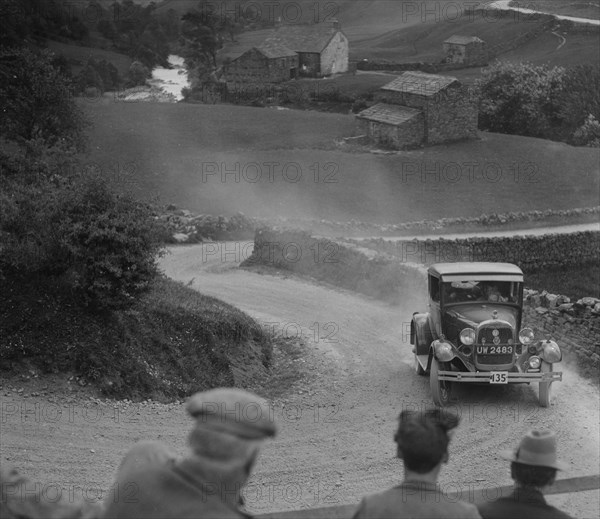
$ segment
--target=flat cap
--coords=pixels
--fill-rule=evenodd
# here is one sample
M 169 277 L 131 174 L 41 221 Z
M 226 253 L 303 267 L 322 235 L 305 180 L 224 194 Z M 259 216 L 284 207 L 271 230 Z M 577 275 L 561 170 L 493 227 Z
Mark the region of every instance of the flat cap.
M 248 391 L 232 388 L 220 388 L 194 394 L 188 401 L 186 407 L 188 412 L 197 422 L 197 427 L 203 427 L 231 434 L 244 439 L 253 440 L 276 436 L 276 427 L 274 421 L 274 414 L 267 401 Z

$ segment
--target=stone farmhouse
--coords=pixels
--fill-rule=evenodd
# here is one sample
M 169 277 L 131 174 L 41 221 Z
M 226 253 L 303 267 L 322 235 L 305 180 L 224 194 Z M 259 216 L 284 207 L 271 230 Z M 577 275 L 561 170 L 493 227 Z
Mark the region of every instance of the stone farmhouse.
M 445 55 L 445 61 L 448 63 L 463 64 L 467 66 L 479 66 L 486 65 L 488 60 L 486 45 L 484 41 L 477 37 L 454 35 L 443 42 L 443 51 Z
M 468 139 L 477 138 L 478 101 L 456 78 L 413 71 L 408 71 L 382 87 L 376 95 L 377 103 L 356 115 L 358 130 L 367 135 L 372 142 L 396 149 L 404 149 Z
M 326 24 L 284 25 L 278 27 L 273 34 L 264 40 L 261 44 L 246 51 L 224 67 L 224 74 L 228 85 L 237 85 L 277 83 L 300 77 L 321 77 L 348 71 L 348 39 L 341 30 L 338 21 Z

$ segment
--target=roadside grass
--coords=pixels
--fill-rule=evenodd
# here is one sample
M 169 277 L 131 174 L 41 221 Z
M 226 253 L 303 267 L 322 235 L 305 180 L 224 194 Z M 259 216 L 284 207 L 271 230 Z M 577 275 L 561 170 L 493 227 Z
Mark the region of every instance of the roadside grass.
M 43 373 L 71 372 L 97 387 L 105 396 L 137 400 L 150 398 L 165 401 L 181 398 L 200 390 L 223 386 L 246 386 L 264 375 L 271 363 L 272 341 L 256 321 L 232 306 L 165 278 L 158 278 L 148 293 L 143 296 L 129 309 L 99 315 L 86 312 L 57 287 L 41 280 L 3 280 L 3 297 L 0 303 L 0 316 L 2 370 L 14 373 L 33 368 Z
M 526 277 L 526 287 L 540 291 L 546 290 L 550 293 L 568 296 L 573 301 L 585 297 L 593 297 L 600 298 L 600 264 L 596 263 L 582 266 L 572 266 L 567 269 L 538 269 L 537 271 L 529 273 Z
M 599 206 L 599 149 L 575 148 L 562 143 L 524 137 L 480 132 L 480 139 L 395 153 L 370 153 L 367 147 L 355 149 L 339 143 L 340 138 L 357 134 L 354 116 L 295 110 L 281 110 L 225 105 L 117 103 L 104 99 L 97 103 L 83 102 L 82 106 L 92 121 L 89 156 L 81 158 L 81 167 L 91 164 L 119 190 L 128 191 L 142 198 L 153 198 L 202 214 L 233 214 L 240 211 L 249 216 L 269 218 L 352 220 L 387 224 L 507 212 Z

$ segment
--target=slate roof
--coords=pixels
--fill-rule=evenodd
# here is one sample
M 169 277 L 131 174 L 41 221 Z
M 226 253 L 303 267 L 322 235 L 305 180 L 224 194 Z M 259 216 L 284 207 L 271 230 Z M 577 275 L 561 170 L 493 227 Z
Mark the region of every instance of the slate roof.
M 281 26 L 261 44 L 261 47 L 266 44 L 283 46 L 296 52 L 315 53 L 319 53 L 323 51 L 336 33 L 341 31 L 328 24 L 318 24 L 286 25 Z
M 483 39 L 482 41 L 479 37 L 469 36 L 454 35 L 449 38 L 442 43 L 456 44 L 465 45 L 472 42 L 483 43 Z
M 358 113 L 356 117 L 394 125 L 399 125 L 423 113 L 419 110 L 403 106 L 384 103 L 378 103 Z
M 433 96 L 453 83 L 458 82 L 457 78 L 449 76 L 443 76 L 412 71 L 408 71 L 382 87 L 381 90 L 415 94 L 426 96 Z
M 284 57 L 295 56 L 298 54 L 296 52 L 278 43 L 265 41 L 261 44 L 255 48 L 265 56 L 268 58 L 277 58 Z

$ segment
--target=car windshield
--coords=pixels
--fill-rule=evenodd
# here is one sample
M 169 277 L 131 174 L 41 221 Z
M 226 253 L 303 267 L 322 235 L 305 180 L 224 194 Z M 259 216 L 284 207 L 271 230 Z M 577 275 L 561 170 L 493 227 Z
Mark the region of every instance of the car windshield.
M 442 283 L 442 296 L 444 304 L 464 303 L 468 302 L 497 303 L 509 303 L 518 304 L 521 291 L 521 283 L 508 281 L 486 281 L 462 280 Z

